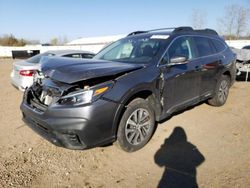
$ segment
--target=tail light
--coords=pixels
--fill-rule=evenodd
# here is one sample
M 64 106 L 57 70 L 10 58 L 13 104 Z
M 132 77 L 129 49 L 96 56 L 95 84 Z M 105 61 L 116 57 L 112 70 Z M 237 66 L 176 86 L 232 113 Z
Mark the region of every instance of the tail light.
M 35 70 L 22 70 L 18 73 L 22 76 L 33 76 L 33 75 L 35 72 Z

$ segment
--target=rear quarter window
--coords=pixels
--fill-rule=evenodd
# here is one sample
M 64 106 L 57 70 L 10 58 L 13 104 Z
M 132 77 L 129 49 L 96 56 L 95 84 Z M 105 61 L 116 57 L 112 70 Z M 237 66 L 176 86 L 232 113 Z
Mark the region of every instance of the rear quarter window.
M 94 54 L 81 54 L 82 58 L 85 58 L 90 59 L 94 57 Z

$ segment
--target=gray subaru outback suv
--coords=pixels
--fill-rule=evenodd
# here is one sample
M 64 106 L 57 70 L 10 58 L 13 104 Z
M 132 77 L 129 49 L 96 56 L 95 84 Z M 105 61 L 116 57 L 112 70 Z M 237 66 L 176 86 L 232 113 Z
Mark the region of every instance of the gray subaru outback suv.
M 153 135 L 157 122 L 164 120 L 175 112 L 196 104 L 202 101 L 206 101 L 213 106 L 221 106 L 226 102 L 230 87 L 235 81 L 235 55 L 220 36 L 213 30 L 209 29 L 201 30 L 195 30 L 190 27 L 180 27 L 172 29 L 163 29 L 148 31 L 139 31 L 131 33 L 126 37 L 111 44 L 98 53 L 93 59 L 87 60 L 51 57 L 42 66 L 42 74 L 31 87 L 26 90 L 21 107 L 25 123 L 46 139 L 56 145 L 72 149 L 84 149 L 108 144 L 116 141 L 121 148 L 130 153 L 143 147 Z

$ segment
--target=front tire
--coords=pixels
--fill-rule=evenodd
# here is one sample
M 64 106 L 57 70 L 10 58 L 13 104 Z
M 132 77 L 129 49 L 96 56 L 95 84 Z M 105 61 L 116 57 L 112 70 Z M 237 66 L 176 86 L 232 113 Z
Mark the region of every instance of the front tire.
M 226 75 L 222 75 L 220 79 L 217 84 L 216 88 L 215 89 L 215 94 L 213 98 L 209 100 L 208 99 L 208 103 L 213 106 L 220 106 L 224 105 L 227 99 L 229 92 L 230 84 L 230 80 L 229 76 Z
M 122 117 L 118 128 L 117 137 L 117 142 L 121 149 L 122 149 L 127 152 L 133 152 L 138 150 L 145 146 L 150 139 L 154 132 L 155 126 L 155 119 L 153 110 L 151 109 L 149 104 L 148 101 L 140 98 L 135 99 L 129 103 Z

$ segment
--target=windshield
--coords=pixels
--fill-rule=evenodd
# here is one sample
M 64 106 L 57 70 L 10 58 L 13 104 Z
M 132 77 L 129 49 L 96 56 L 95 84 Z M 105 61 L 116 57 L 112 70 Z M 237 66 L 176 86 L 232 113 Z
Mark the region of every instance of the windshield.
M 97 54 L 94 58 L 95 59 L 114 61 L 122 62 L 143 63 L 148 63 L 156 56 L 160 49 L 162 47 L 166 40 L 155 38 L 148 36 L 150 37 L 138 38 L 126 38 L 115 42 L 105 48 Z
M 30 63 L 36 64 L 39 63 L 41 58 L 45 56 L 53 56 L 56 54 L 48 53 L 41 53 L 43 54 L 39 54 L 27 59 L 26 61 Z

